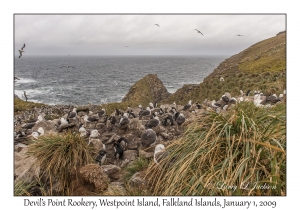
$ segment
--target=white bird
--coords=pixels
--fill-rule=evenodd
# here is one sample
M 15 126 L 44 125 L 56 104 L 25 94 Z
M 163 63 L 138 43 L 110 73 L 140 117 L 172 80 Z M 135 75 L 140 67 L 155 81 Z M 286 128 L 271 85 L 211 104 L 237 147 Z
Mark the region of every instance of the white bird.
M 156 164 L 160 164 L 158 162 L 158 158 L 163 154 L 161 153 L 165 150 L 165 146 L 163 144 L 159 144 L 157 145 L 156 145 L 154 153 L 154 161 Z
M 186 110 L 191 108 L 192 104 L 192 100 L 189 100 L 188 104 L 184 105 L 183 110 Z
M 74 107 L 72 113 L 71 110 L 68 114 L 67 119 L 74 119 L 75 121 L 77 114 L 77 109 L 75 108 Z
M 259 107 L 264 106 L 260 103 L 262 102 L 260 94 L 256 94 L 255 96 L 254 94 L 254 101 L 253 101 L 255 106 Z
M 91 138 L 96 138 L 101 135 L 100 134 L 98 131 L 99 130 L 92 130 L 90 135 L 89 138 L 88 146 L 90 144 Z
M 44 117 L 43 119 L 42 115 L 39 115 L 37 120 L 36 123 L 44 121 Z
M 87 132 L 85 128 L 82 123 L 79 125 L 79 130 L 81 138 L 82 137 L 86 136 Z
M 44 135 L 44 129 L 41 127 L 40 126 L 36 132 L 32 132 L 31 136 L 35 139 L 38 139 L 38 137 Z
M 22 48 L 19 50 L 19 55 L 20 53 L 19 58 L 22 56 L 22 52 L 26 52 L 23 50 L 25 47 L 25 43 Z
M 62 117 L 60 120 L 61 123 L 60 126 L 64 126 L 70 123 L 66 120 L 66 119 Z

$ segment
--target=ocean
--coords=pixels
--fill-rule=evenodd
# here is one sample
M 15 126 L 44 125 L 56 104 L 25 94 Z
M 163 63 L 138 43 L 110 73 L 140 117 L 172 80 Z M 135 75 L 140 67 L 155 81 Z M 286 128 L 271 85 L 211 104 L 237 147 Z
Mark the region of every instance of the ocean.
M 121 102 L 122 98 L 126 95 L 132 85 L 148 74 L 156 74 L 166 87 L 169 92 L 173 93 L 185 84 L 198 84 L 216 68 L 229 55 L 219 56 L 72 56 L 27 56 L 24 54 L 21 58 L 15 57 L 14 62 L 14 76 L 20 78 L 14 84 L 14 93 L 24 100 L 23 91 L 26 91 L 29 101 L 44 103 L 49 105 L 62 104 L 69 104 L 71 101 L 80 105 L 85 105 L 89 103 L 96 104 L 115 102 Z M 63 66 L 74 66 L 68 68 Z

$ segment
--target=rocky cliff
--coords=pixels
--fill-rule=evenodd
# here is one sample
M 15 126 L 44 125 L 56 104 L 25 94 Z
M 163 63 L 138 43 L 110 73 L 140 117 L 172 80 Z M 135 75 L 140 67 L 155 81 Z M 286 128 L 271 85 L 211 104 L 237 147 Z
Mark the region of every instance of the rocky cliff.
M 167 90 L 160 79 L 158 78 L 156 74 L 148 74 L 140 80 L 135 83 L 129 90 L 125 97 L 122 100 L 122 102 L 138 102 L 143 105 L 148 105 L 149 102 L 157 102 L 157 103 L 167 98 L 171 95 Z

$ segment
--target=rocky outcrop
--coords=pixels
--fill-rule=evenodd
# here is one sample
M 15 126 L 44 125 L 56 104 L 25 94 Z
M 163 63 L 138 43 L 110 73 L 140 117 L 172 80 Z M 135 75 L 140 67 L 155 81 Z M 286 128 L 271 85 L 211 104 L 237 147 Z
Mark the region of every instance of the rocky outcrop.
M 25 146 L 20 150 L 20 148 L 16 148 L 17 151 L 14 154 L 14 173 L 15 181 L 17 182 L 22 181 L 28 183 L 35 181 L 36 177 L 38 177 L 39 176 L 40 168 L 36 163 L 36 158 L 27 155 L 28 148 L 29 147 Z
M 156 74 L 149 74 L 137 82 L 130 88 L 128 93 L 126 95 L 122 100 L 122 102 L 124 102 L 128 101 L 134 103 L 139 103 L 144 105 L 148 105 L 149 102 L 159 102 L 165 99 L 171 95 L 163 84 L 161 80 L 158 78 Z

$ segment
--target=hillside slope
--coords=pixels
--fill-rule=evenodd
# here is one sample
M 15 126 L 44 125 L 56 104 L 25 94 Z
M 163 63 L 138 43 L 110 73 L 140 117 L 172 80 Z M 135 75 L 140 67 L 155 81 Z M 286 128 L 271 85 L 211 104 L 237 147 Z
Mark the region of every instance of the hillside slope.
M 186 85 L 179 89 L 173 94 L 162 102 L 171 103 L 175 101 L 180 104 L 186 104 L 191 99 L 195 102 L 203 102 L 206 98 L 211 99 L 219 99 L 224 92 L 229 92 L 233 95 L 239 95 L 241 89 L 245 92 L 248 90 L 259 90 L 267 94 L 277 93 L 278 94 L 286 88 L 286 31 L 275 36 L 257 43 L 237 54 L 232 56 L 221 63 L 210 75 L 205 78 L 203 82 L 197 85 Z M 220 82 L 220 77 L 224 77 L 224 82 Z

